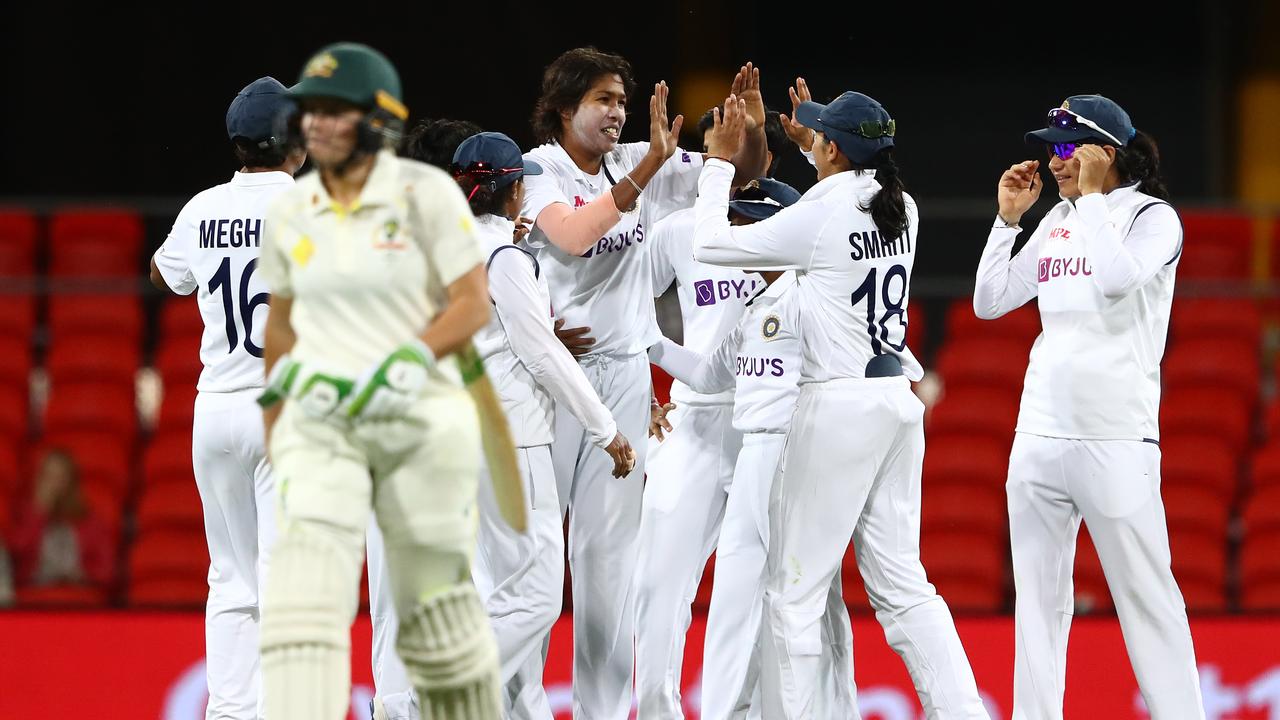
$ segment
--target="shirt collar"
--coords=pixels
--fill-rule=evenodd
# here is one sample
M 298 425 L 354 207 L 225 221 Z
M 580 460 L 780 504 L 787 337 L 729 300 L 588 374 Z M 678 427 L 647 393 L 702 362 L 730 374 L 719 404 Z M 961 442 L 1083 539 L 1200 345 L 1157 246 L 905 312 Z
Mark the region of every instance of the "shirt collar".
M 294 184 L 294 178 L 287 173 L 282 171 L 243 172 L 237 171 L 230 182 L 234 185 L 244 187 L 253 187 L 280 184 Z
M 606 163 L 616 150 L 606 154 L 602 159 L 602 167 L 600 173 L 594 174 L 588 173 L 580 168 L 560 143 L 553 139 L 549 144 L 554 152 L 558 153 L 567 167 L 572 169 L 575 174 L 574 179 L 579 182 L 589 185 L 593 187 L 598 183 L 600 179 L 606 177 L 604 167 Z
M 485 228 L 503 232 L 510 236 L 514 234 L 515 225 L 513 221 L 505 217 L 495 214 L 487 213 L 475 218 L 478 225 Z
M 310 198 L 307 206 L 312 214 L 318 216 L 331 211 L 353 213 L 367 207 L 393 204 L 396 198 L 399 175 L 398 159 L 392 150 L 384 149 L 375 155 L 375 163 L 363 188 L 353 207 L 343 209 L 332 199 L 320 178 L 319 171 L 312 172 L 304 178 L 310 193 Z
M 875 170 L 855 171 L 851 170 L 833 174 L 813 185 L 802 197 L 801 201 L 818 199 L 834 192 L 852 192 L 858 195 L 861 200 L 865 196 L 871 196 L 880 190 L 881 186 L 875 180 Z

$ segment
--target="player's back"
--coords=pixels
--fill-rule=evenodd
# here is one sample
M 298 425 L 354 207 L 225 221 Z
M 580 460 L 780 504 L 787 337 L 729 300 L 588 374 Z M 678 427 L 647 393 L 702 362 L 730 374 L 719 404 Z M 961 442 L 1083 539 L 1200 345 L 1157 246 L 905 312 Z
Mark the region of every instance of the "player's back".
M 803 382 L 863 377 L 867 363 L 875 356 L 889 354 L 898 357 L 908 378 L 918 380 L 923 372 L 906 343 L 907 308 L 917 237 L 918 217 L 914 201 L 904 194 L 907 213 L 907 227 L 900 237 L 888 238 L 876 225 L 870 213 L 864 210 L 880 188 L 872 173 L 859 174 L 852 171 L 832 175 L 811 188 L 800 201 L 775 217 L 798 212 L 805 214 L 799 225 L 810 226 L 816 237 L 807 268 L 798 274 L 796 289 L 803 326 L 800 331 L 803 353 Z
M 196 386 L 202 392 L 230 392 L 260 387 L 263 382 L 263 337 L 269 297 L 266 283 L 256 272 L 267 210 L 276 196 L 293 185 L 293 178 L 283 171 L 236 173 L 230 182 L 207 189 L 193 197 L 180 212 L 167 239 L 155 256 L 156 265 L 171 289 L 183 296 L 195 292 L 204 327 L 199 355 L 205 367 Z

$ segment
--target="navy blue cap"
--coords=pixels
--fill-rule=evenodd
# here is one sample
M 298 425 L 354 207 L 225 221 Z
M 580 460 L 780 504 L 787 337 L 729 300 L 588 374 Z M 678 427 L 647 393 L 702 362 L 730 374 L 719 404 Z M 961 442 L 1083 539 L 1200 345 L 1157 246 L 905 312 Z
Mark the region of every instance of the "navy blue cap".
M 1048 127 L 1026 133 L 1025 139 L 1029 142 L 1056 143 L 1076 142 L 1084 140 L 1093 140 L 1112 145 L 1126 146 L 1136 133 L 1128 113 L 1112 100 L 1100 95 L 1076 95 L 1065 100 L 1060 107 L 1050 111 Z
M 271 144 L 276 140 L 277 117 L 286 113 L 293 106 L 293 102 L 287 95 L 287 88 L 278 81 L 268 76 L 254 81 L 239 92 L 228 109 L 226 116 L 228 136 L 232 139 L 241 137 L 260 144 L 265 147 L 264 143 Z
M 795 110 L 795 120 L 806 127 L 823 132 L 828 139 L 835 141 L 841 152 L 852 161 L 861 165 L 867 164 L 881 149 L 894 146 L 894 137 L 882 133 L 879 137 L 870 138 L 860 129 L 863 122 L 886 124 L 893 120 L 879 102 L 861 93 L 847 91 L 827 105 L 811 101 L 802 102 Z
M 540 175 L 544 170 L 534 161 L 525 159 L 518 145 L 508 136 L 499 132 L 481 132 L 466 139 L 459 145 L 454 154 L 450 170 L 456 174 L 467 172 L 480 163 L 479 172 L 487 171 L 493 174 L 492 181 L 496 183 L 496 187 L 503 187 L 526 175 Z
M 782 209 L 791 205 L 800 199 L 801 194 L 790 185 L 770 178 L 758 178 L 738 190 L 729 204 L 729 209 L 738 214 L 757 221 L 770 217 Z

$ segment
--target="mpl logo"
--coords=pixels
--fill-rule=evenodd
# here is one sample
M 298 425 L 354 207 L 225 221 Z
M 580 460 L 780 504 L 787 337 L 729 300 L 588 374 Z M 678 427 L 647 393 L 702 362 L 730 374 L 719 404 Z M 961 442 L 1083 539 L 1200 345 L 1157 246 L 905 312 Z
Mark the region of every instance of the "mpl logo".
M 755 295 L 757 287 L 760 281 L 755 279 L 731 280 L 721 280 L 706 279 L 697 281 L 693 285 L 694 289 L 696 306 L 711 306 L 720 301 L 728 300 L 732 298 L 743 300 L 749 299 Z

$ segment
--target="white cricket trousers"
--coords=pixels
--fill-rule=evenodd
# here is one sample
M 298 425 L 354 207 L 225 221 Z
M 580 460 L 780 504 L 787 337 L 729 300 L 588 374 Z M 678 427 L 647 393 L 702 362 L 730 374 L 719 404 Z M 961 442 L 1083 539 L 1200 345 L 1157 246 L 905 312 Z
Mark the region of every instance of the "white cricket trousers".
M 1199 720 L 1205 717 L 1193 647 L 1184 601 L 1172 573 L 1166 521 L 1160 493 L 1160 447 L 1148 442 L 1118 440 L 1076 440 L 1017 433 L 1011 453 L 1007 491 L 1016 597 L 1015 626 L 1014 720 L 1057 720 L 1062 719 L 1067 643 L 1074 606 L 1072 575 L 1078 529 L 1083 518 L 1096 548 L 1115 606 L 1138 685 L 1153 720 Z
M 206 608 L 206 669 L 209 694 L 206 720 L 248 720 L 262 717 L 261 676 L 259 658 L 259 630 L 261 603 L 271 546 L 275 538 L 274 485 L 264 446 L 262 412 L 256 401 L 260 388 L 228 393 L 199 392 L 194 405 L 192 456 L 194 474 L 201 501 L 210 556 L 208 601 Z
M 768 541 L 768 506 L 770 491 L 786 439 L 782 433 L 752 433 L 745 435 L 737 460 L 716 552 L 716 567 L 704 646 L 701 720 L 738 720 L 761 717 L 759 677 L 761 626 Z M 819 682 L 826 686 L 818 691 L 817 703 L 829 703 L 817 712 L 818 717 L 854 720 L 858 718 L 851 657 L 852 631 L 838 576 L 827 593 L 827 605 L 822 624 L 823 640 L 821 653 L 823 664 Z
M 613 462 L 607 454 L 593 444 L 577 420 L 566 412 L 557 412 L 552 453 L 562 513 L 567 513 L 569 526 L 567 548 L 571 578 L 574 635 L 573 716 L 579 720 L 627 720 L 632 700 L 634 593 L 633 588 L 641 510 L 651 392 L 651 381 L 647 353 L 622 357 L 590 355 L 578 359 L 583 372 L 635 450 L 637 458 L 633 471 L 622 479 L 612 477 Z
M 419 720 L 420 707 L 406 668 L 399 655 L 396 646 L 399 624 L 387 568 L 385 543 L 375 515 L 371 513 L 366 535 L 366 555 L 372 634 L 371 666 L 376 695 L 390 720 Z
M 732 404 L 694 405 L 678 405 L 668 417 L 673 427 L 663 442 L 650 438 L 641 516 L 639 551 L 635 580 L 636 686 L 639 720 L 684 718 L 680 689 L 686 633 L 691 621 L 691 608 L 708 558 L 718 539 L 742 434 L 732 427 Z
M 818 715 L 816 697 L 820 673 L 821 617 L 851 539 L 871 605 L 890 645 L 905 663 L 927 718 L 988 718 L 949 610 L 928 580 L 919 558 L 920 483 L 924 452 L 923 408 L 904 377 L 841 379 L 803 385 L 770 499 L 770 529 L 764 616 L 768 627 L 762 662 L 762 694 L 765 718 L 828 720 Z

